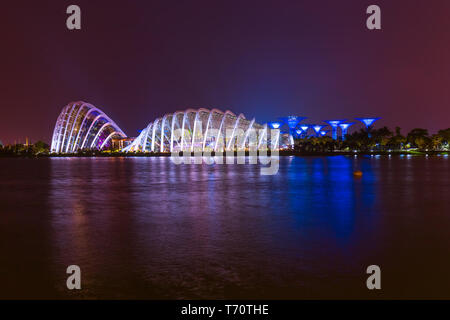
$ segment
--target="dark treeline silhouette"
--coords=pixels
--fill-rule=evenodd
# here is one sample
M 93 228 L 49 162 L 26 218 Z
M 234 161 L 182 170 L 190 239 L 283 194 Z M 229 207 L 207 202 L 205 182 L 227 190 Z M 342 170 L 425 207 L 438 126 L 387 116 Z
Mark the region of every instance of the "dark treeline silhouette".
M 0 144 L 0 156 L 31 156 L 48 155 L 50 151 L 50 146 L 46 143 L 42 141 L 37 142 L 33 144 L 25 144 L 15 144 L 9 145 L 3 146 L 5 145 Z
M 405 136 L 401 134 L 401 129 L 397 126 L 394 133 L 388 127 L 383 127 L 378 129 L 370 128 L 367 130 L 362 129 L 346 136 L 344 140 L 333 140 L 330 136 L 316 137 L 311 137 L 300 139 L 295 139 L 294 150 L 300 152 L 322 152 L 345 151 L 356 151 L 360 152 L 375 151 L 405 151 L 409 150 L 428 151 L 449 151 L 450 137 L 450 128 L 440 131 L 436 134 L 430 136 L 427 129 L 417 128 L 413 129 Z

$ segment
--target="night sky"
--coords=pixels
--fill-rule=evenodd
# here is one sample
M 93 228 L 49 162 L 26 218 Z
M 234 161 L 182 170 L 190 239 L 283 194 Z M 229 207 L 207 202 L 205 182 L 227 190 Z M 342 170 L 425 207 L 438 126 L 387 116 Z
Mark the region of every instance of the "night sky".
M 89 0 L 21 1 L 2 1 L 0 29 L 1 48 L 0 123 L 0 140 L 5 143 L 24 140 L 27 136 L 33 141 L 40 139 L 50 142 L 54 124 L 61 109 L 70 101 L 84 100 L 102 109 L 130 136 L 134 136 L 151 121 L 165 113 L 192 107 L 229 109 L 261 123 L 292 114 L 309 117 L 305 122 L 316 123 L 323 119 L 379 116 L 384 118 L 376 125 L 401 126 L 405 131 L 415 127 L 425 127 L 432 131 L 450 127 L 450 0 L 418 1 L 381 0 L 239 1 L 149 1 L 109 1 Z M 80 5 L 82 12 L 82 31 L 69 31 L 66 27 L 66 7 L 71 4 Z M 369 31 L 366 27 L 366 7 L 372 4 L 380 5 L 382 12 L 382 31 Z

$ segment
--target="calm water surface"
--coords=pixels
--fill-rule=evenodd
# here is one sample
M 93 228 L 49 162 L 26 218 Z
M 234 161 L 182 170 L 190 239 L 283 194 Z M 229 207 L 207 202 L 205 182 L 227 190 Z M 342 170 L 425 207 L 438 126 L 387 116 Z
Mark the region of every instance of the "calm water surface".
M 252 298 L 289 299 L 316 298 L 450 298 L 450 160 L 444 157 L 286 157 L 281 159 L 279 174 L 272 176 L 262 176 L 257 165 L 175 165 L 167 158 L 64 158 L 42 159 L 0 159 L 0 298 Z M 370 292 L 365 288 L 366 266 L 378 264 L 382 271 L 382 291 Z M 78 264 L 82 270 L 82 291 L 73 292 L 65 289 L 67 265 Z M 364 173 L 362 178 L 354 178 L 353 171 L 359 169 Z

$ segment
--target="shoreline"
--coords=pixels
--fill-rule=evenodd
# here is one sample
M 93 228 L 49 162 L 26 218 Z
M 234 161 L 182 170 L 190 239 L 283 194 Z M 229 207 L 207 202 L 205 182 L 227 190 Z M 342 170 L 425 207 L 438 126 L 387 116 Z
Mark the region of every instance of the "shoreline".
M 321 152 L 310 152 L 288 151 L 279 151 L 279 157 L 288 157 L 292 156 L 299 157 L 317 157 L 340 156 L 400 156 L 404 155 L 415 156 L 446 156 L 450 155 L 450 151 L 419 151 L 416 150 L 412 151 L 357 151 L 359 152 L 347 151 Z M 103 152 L 97 153 L 85 153 L 63 154 L 38 154 L 34 155 L 22 154 L 0 154 L 0 158 L 71 158 L 75 157 L 84 158 L 105 158 L 112 157 L 110 158 L 119 157 L 123 158 L 146 157 L 170 157 L 172 153 L 127 153 L 115 152 L 113 153 Z M 247 158 L 249 155 L 249 151 L 244 154 Z M 214 152 L 209 156 L 215 157 Z M 272 155 L 268 151 L 267 156 Z M 233 157 L 237 156 L 236 151 Z M 193 152 L 190 156 L 194 156 Z M 224 158 L 227 155 L 223 154 Z

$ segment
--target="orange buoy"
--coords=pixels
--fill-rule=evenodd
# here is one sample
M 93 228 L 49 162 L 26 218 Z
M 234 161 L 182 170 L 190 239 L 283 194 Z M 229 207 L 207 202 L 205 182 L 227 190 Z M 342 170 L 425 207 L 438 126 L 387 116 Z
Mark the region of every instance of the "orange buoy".
M 362 171 L 358 170 L 357 171 L 353 171 L 355 172 L 353 173 L 355 177 L 362 177 L 363 174 Z

